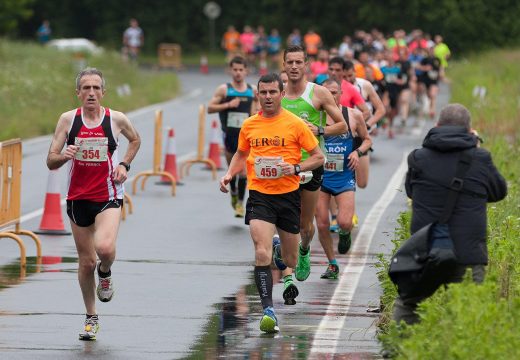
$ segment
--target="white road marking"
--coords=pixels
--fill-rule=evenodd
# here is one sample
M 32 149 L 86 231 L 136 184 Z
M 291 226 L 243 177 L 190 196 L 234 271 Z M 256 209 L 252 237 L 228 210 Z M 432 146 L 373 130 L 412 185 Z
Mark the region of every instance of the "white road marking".
M 382 195 L 370 210 L 365 219 L 356 238 L 353 242 L 352 252 L 362 254 L 361 256 L 354 259 L 350 259 L 340 275 L 340 279 L 337 285 L 325 315 L 322 319 L 315 334 L 311 349 L 311 354 L 324 353 L 334 354 L 354 295 L 356 291 L 360 278 L 368 258 L 367 254 L 381 218 L 385 211 L 398 193 L 398 190 L 402 182 L 407 169 L 407 155 L 404 154 L 402 161 L 390 180 Z M 340 313 L 343 315 L 335 316 L 332 315 L 336 313 Z

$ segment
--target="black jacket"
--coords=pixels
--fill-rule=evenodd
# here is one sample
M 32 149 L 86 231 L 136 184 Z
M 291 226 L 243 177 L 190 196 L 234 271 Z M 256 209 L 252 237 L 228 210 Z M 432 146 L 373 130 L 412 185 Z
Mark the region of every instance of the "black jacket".
M 419 169 L 411 169 L 410 162 L 405 184 L 407 195 L 413 200 L 412 213 L 411 232 L 414 233 L 429 223 L 436 221 L 440 218 L 448 191 L 446 187 L 439 184 L 449 185 L 454 175 L 460 152 L 467 149 L 475 148 L 472 164 L 465 176 L 463 188 L 449 222 L 449 226 L 459 263 L 466 265 L 487 264 L 488 260 L 486 240 L 487 220 L 486 203 L 502 200 L 507 195 L 507 187 L 506 182 L 494 165 L 490 154 L 486 149 L 476 148 L 477 138 L 468 132 L 464 127 L 450 126 L 439 126 L 431 129 L 423 141 L 423 148 L 414 151 L 415 166 Z

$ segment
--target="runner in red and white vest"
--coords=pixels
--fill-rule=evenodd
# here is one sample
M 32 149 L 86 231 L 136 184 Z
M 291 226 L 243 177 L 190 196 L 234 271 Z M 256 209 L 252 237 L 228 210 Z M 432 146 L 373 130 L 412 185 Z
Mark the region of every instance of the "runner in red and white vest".
M 101 108 L 101 121 L 93 126 L 87 126 L 83 118 L 82 108 L 78 108 L 71 123 L 67 141 L 67 145 L 74 145 L 79 147 L 76 157 L 69 163 L 67 200 L 87 200 L 99 202 L 105 202 L 117 199 L 123 199 L 124 188 L 123 183 L 114 181 L 114 168 L 119 165 L 117 148 L 118 144 L 112 133 L 112 120 L 110 108 Z
M 100 71 L 91 67 L 80 72 L 76 79 L 76 93 L 82 105 L 61 115 L 54 134 L 47 159 L 47 165 L 50 170 L 55 170 L 66 164 L 70 166 L 67 199 L 67 213 L 69 217 L 78 255 L 78 278 L 86 309 L 86 317 L 83 330 L 79 335 L 79 340 L 95 340 L 99 328 L 98 317 L 95 304 L 96 292 L 100 301 L 105 302 L 110 301 L 114 293 L 113 283 L 111 275 L 111 267 L 115 259 L 115 247 L 123 202 L 124 190 L 123 185 L 131 164 L 140 146 L 140 136 L 124 113 L 101 107 L 101 100 L 105 93 L 105 82 Z M 117 151 L 119 133 L 128 139 L 128 147 L 120 163 Z M 95 274 L 97 268 L 99 281 L 96 289 Z

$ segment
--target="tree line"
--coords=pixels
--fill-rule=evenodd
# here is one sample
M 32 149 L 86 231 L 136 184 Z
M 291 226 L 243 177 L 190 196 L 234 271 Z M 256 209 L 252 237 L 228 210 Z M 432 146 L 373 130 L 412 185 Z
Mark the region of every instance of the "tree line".
M 216 47 L 227 26 L 234 25 L 240 32 L 244 25 L 264 25 L 265 29 L 277 28 L 284 38 L 296 27 L 304 32 L 312 26 L 321 35 L 326 46 L 336 46 L 344 35 L 351 34 L 357 29 L 369 30 L 375 27 L 387 34 L 400 27 L 408 32 L 417 27 L 430 34 L 442 34 L 446 42 L 456 54 L 486 48 L 518 45 L 520 37 L 520 2 L 513 0 L 332 0 L 325 1 L 275 0 L 244 1 L 240 0 L 214 0 L 221 6 L 221 14 L 215 21 Z M 0 5 L 0 35 L 21 39 L 34 39 L 36 30 L 44 19 L 50 20 L 53 38 L 66 37 L 86 37 L 106 47 L 118 49 L 121 45 L 122 34 L 130 18 L 136 17 L 145 34 L 145 45 L 143 50 L 148 53 L 155 53 L 158 44 L 163 42 L 178 43 L 187 51 L 196 51 L 210 48 L 209 21 L 202 12 L 207 0 L 176 1 L 170 0 L 1 0 Z

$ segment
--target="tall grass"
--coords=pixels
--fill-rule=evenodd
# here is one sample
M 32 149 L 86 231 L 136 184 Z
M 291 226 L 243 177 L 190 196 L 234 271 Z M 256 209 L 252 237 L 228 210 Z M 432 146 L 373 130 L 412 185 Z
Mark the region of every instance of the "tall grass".
M 520 359 L 520 237 L 520 165 L 519 110 L 520 68 L 517 64 L 520 59 L 520 51 L 504 50 L 474 56 L 450 66 L 449 75 L 452 80 L 452 102 L 458 102 L 467 106 L 472 113 L 473 125 L 487 140 L 485 145 L 492 154 L 495 163 L 508 182 L 508 195 L 505 200 L 488 206 L 488 239 L 489 261 L 486 278 L 482 285 L 475 285 L 468 277 L 464 283 L 451 285 L 447 290 L 441 289 L 433 296 L 419 305 L 418 313 L 421 320 L 419 324 L 413 326 L 399 325 L 390 320 L 396 289 L 387 277 L 388 259 L 380 256 L 379 276 L 383 289 L 382 303 L 384 311 L 380 326 L 382 346 L 398 359 Z M 402 214 L 398 221 L 395 239 L 396 246 L 405 238 L 409 225 L 409 212 Z M 474 86 L 486 87 L 487 95 L 482 99 L 473 96 Z
M 452 80 L 452 102 L 459 102 L 468 107 L 472 113 L 472 119 L 475 128 L 489 136 L 502 136 L 512 143 L 517 139 L 520 133 L 520 50 L 495 50 L 485 53 L 472 55 L 450 66 L 447 71 L 448 75 Z M 485 88 L 487 93 L 481 101 L 479 97 L 473 96 L 473 92 L 476 87 Z
M 179 90 L 179 83 L 174 73 L 143 71 L 133 64 L 123 61 L 117 52 L 106 52 L 99 56 L 87 55 L 83 58 L 75 54 L 42 47 L 33 43 L 13 42 L 0 38 L 0 110 L 0 140 L 16 137 L 25 138 L 52 133 L 60 114 L 79 105 L 75 92 L 75 78 L 81 67 L 88 66 L 99 68 L 103 72 L 107 85 L 107 90 L 103 103 L 107 106 L 122 111 L 127 111 L 153 103 L 167 100 L 176 96 Z M 132 91 L 129 95 L 119 96 L 116 89 L 127 83 Z

